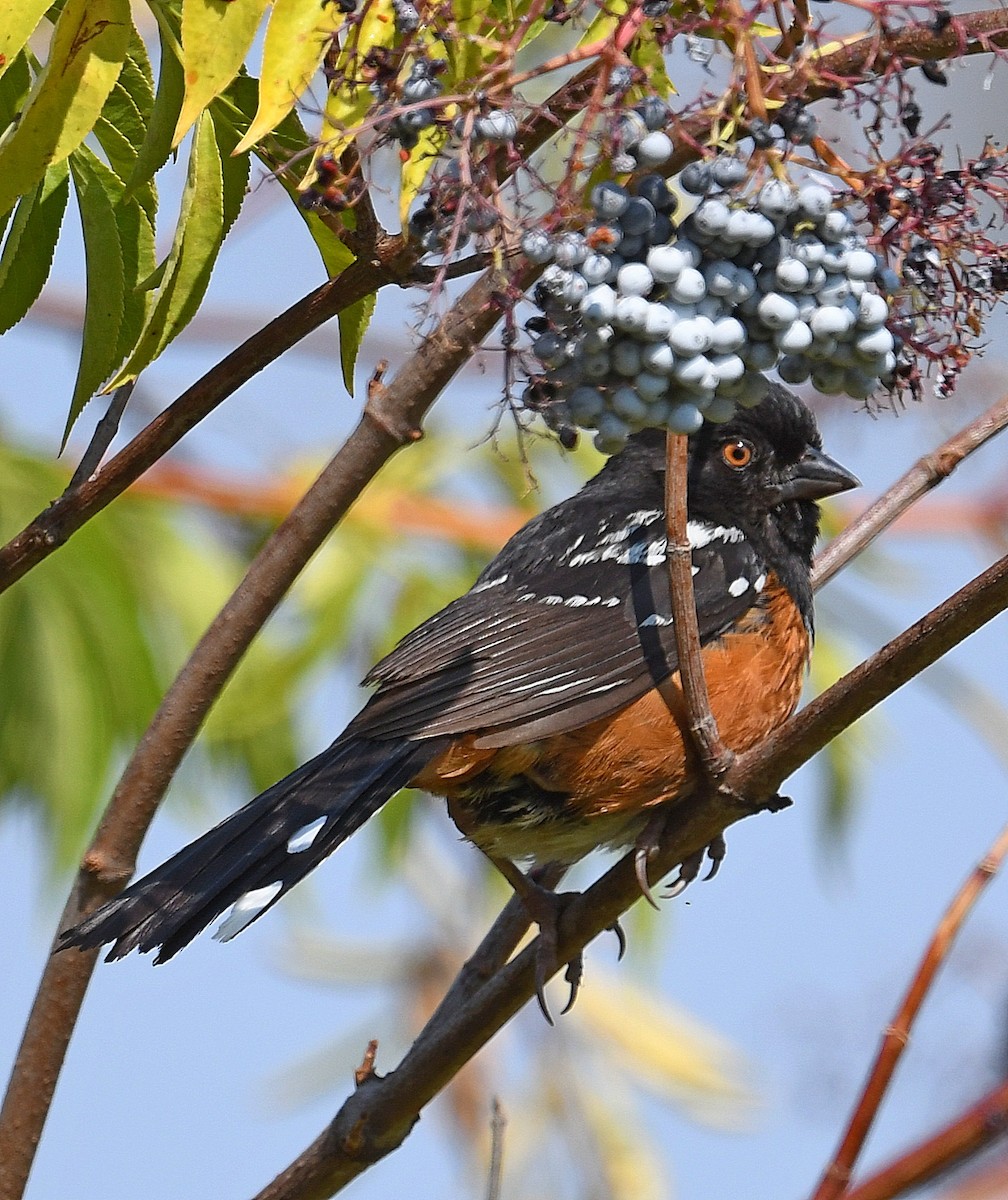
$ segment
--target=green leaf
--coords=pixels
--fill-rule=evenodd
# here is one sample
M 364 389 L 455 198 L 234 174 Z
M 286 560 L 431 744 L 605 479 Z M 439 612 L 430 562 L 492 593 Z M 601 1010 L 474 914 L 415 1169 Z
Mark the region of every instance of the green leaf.
M 151 118 L 154 102 L 154 78 L 148 54 L 143 40 L 134 26 L 130 32 L 128 48 L 118 82 L 130 97 L 145 127 Z
M 56 25 L 48 60 L 13 132 L 0 147 L 0 212 L 7 212 L 19 196 L 35 185 L 50 165 L 62 161 L 80 144 L 93 127 L 120 72 L 132 26 L 128 0 L 68 0 Z
M 51 0 L 0 0 L 0 77 L 14 63 L 25 46 L 29 38 L 49 9 Z
M 48 276 L 69 193 L 68 170 L 65 162 L 49 168 L 42 181 L 23 198 L 18 205 L 0 259 L 0 333 L 6 332 L 24 316 L 37 298 Z
M 334 3 L 320 5 L 317 0 L 275 0 L 265 35 L 257 112 L 237 149 L 246 150 L 276 127 L 291 110 L 297 100 L 308 88 L 335 34 L 345 21 L 345 16 Z
M 222 93 L 239 72 L 249 51 L 256 31 L 267 6 L 267 0 L 183 0 L 181 41 L 185 86 L 185 95 L 172 141 L 172 146 L 177 146 L 199 116 L 216 96 Z
M 160 42 L 160 67 L 157 90 L 146 126 L 145 138 L 138 151 L 133 170 L 126 182 L 126 195 L 131 194 L 141 185 L 151 179 L 167 160 L 172 150 L 172 138 L 178 119 L 184 93 L 184 80 L 180 57 L 180 46 L 167 18 L 162 13 L 158 5 L 153 10 L 157 18 Z
M 222 163 L 210 114 L 206 113 L 198 119 L 190 153 L 188 172 L 174 239 L 154 301 L 138 341 L 127 363 L 108 386 L 110 390 L 134 378 L 155 359 L 192 318 L 204 296 L 223 236 L 224 224 Z
M 344 383 L 349 394 L 353 396 L 355 392 L 354 379 L 354 370 L 361 343 L 369 325 L 376 305 L 377 295 L 373 293 L 364 297 L 340 313 L 338 318 L 341 362 Z
M 0 600 L 0 672 L 4 681 L 4 719 L 0 723 L 0 797 L 14 789 L 40 807 L 58 865 L 70 866 L 95 818 L 113 762 L 140 733 L 158 700 L 159 682 L 150 640 L 161 635 L 166 592 L 163 588 L 142 605 L 145 559 L 152 546 L 163 546 L 166 522 L 154 515 L 149 501 L 141 505 L 126 499 L 82 528 L 66 547 Z M 66 486 L 65 474 L 52 464 L 0 446 L 0 505 L 5 537 L 23 525 Z
M 152 291 L 142 286 L 155 268 L 155 239 L 154 228 L 138 198 L 132 196 L 119 199 L 116 209 L 117 230 L 122 253 L 124 285 L 122 318 L 112 364 L 119 365 L 136 344 L 143 329 L 151 301 Z
M 132 177 L 135 171 L 139 150 L 143 144 L 146 133 L 146 125 L 127 90 L 117 81 L 95 126 L 95 135 L 116 175 L 124 181 Z M 155 222 L 157 209 L 157 194 L 152 180 L 148 180 L 135 188 L 133 193 L 142 205 L 152 226 Z
M 330 227 L 315 213 L 300 209 L 301 214 L 321 255 L 328 277 L 333 280 L 356 259 L 352 252 Z
M 226 124 L 236 141 L 241 140 L 258 108 L 258 92 L 256 80 L 246 75 L 239 75 L 212 106 L 215 126 L 219 131 Z M 356 259 L 354 255 L 331 228 L 316 214 L 298 206 L 299 190 L 287 171 L 280 171 L 277 177 L 297 207 L 298 213 L 304 220 L 319 251 L 329 277 L 334 278 Z M 311 144 L 296 113 L 290 112 L 256 151 L 268 166 L 273 167 L 274 155 L 286 163 L 305 155 Z M 269 155 L 264 153 L 266 143 L 269 147 Z
M 82 409 L 105 381 L 119 360 L 117 351 L 123 314 L 125 283 L 122 251 L 117 223 L 116 204 L 122 192 L 122 182 L 85 146 L 71 154 L 70 160 L 81 216 L 86 256 L 87 276 L 86 303 L 80 363 L 63 437 L 63 444 Z
M 237 130 L 225 119 L 217 120 L 216 107 L 212 105 L 210 113 L 222 166 L 222 211 L 223 215 L 222 238 L 226 236 L 238 216 L 246 196 L 250 169 L 250 156 L 248 152 L 234 154 L 237 142 Z
M 26 55 L 22 53 L 9 64 L 7 70 L 0 78 L 0 132 L 6 129 L 20 114 L 31 88 L 31 73 Z

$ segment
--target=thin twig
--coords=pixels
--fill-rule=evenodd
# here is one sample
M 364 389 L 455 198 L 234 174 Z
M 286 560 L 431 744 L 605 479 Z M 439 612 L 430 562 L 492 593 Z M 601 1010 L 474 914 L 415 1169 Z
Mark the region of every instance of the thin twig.
M 949 438 L 936 449 L 923 456 L 898 480 L 827 545 L 816 561 L 813 572 L 813 588 L 820 588 L 921 497 L 944 481 L 964 459 L 1008 426 L 1008 395 L 1005 395 L 978 417 Z
M 491 1133 L 491 1143 L 486 1200 L 499 1200 L 501 1192 L 503 1157 L 503 1140 L 507 1122 L 499 1098 L 495 1096 L 492 1101 L 492 1110 L 490 1127 Z
M 113 393 L 106 412 L 98 422 L 88 446 L 68 484 L 67 492 L 73 492 L 92 476 L 99 466 L 118 430 L 127 403 L 134 389 L 136 380 L 132 380 L 122 385 Z
M 488 980 L 482 990 L 453 1006 L 442 1005 L 401 1063 L 391 1074 L 370 1080 L 348 1098 L 324 1133 L 258 1195 L 256 1200 L 325 1200 L 403 1142 L 423 1109 L 450 1079 L 534 994 L 538 946 L 535 941 Z M 754 801 L 774 795 L 783 779 L 830 741 L 840 727 L 851 723 L 1008 606 L 1008 561 L 1005 557 L 821 696 L 758 748 L 738 757 L 725 782 Z M 587 891 L 571 900 L 560 923 L 557 962 L 566 962 L 640 897 L 633 852 L 619 861 Z M 654 864 L 662 874 L 710 844 L 730 824 L 752 813 L 754 805 L 743 804 L 732 792 L 722 792 L 684 799 L 676 809 L 680 819 L 665 834 Z
M 682 692 L 686 702 L 689 731 L 704 769 L 711 781 L 720 780 L 734 758 L 721 741 L 711 707 L 703 666 L 692 575 L 692 555 L 687 532 L 688 511 L 687 502 L 689 456 L 686 436 L 669 433 L 667 437 L 665 494 L 667 539 L 667 554 L 674 631 Z M 674 714 L 679 704 L 678 689 L 668 695 L 667 682 L 659 688 Z
M 862 1183 L 845 1193 L 845 1200 L 890 1200 L 933 1180 L 953 1166 L 970 1158 L 1008 1133 L 1008 1081 L 1002 1083 L 942 1129 L 902 1154 Z
M 369 480 L 400 445 L 413 439 L 426 410 L 500 318 L 493 296 L 499 281 L 489 273 L 462 297 L 389 386 L 374 388 L 358 427 L 250 565 L 245 578 L 208 629 L 173 683 L 120 779 L 101 824 L 85 857 L 60 921 L 61 931 L 118 891 L 132 873 L 140 843 L 180 761 L 225 682 L 253 638 L 317 548 Z M 23 1192 L 65 1053 L 97 955 L 86 953 L 51 955 L 41 980 L 0 1113 L 0 1200 L 19 1200 Z
M 892 1022 L 885 1029 L 877 1055 L 837 1150 L 813 1195 L 813 1200 L 837 1200 L 846 1193 L 857 1161 L 898 1064 L 908 1043 L 913 1024 L 940 968 L 946 960 L 952 945 L 964 922 L 982 892 L 1003 864 L 1008 848 L 1008 825 L 1006 825 L 983 858 L 972 871 L 951 901 L 938 924 Z

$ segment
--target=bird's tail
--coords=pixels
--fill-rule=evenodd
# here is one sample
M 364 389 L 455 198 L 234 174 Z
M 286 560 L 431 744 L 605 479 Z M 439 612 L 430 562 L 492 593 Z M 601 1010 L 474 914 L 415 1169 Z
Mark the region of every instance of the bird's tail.
M 347 731 L 329 748 L 268 789 L 61 936 L 60 949 L 73 946 L 83 949 L 114 943 L 106 959 L 118 959 L 134 949 L 144 952 L 160 947 L 155 963 L 171 958 L 230 905 L 234 908 L 214 936 L 227 941 L 268 909 L 361 826 L 398 790 L 407 784 L 442 747 L 438 739 L 417 742 L 366 739 Z

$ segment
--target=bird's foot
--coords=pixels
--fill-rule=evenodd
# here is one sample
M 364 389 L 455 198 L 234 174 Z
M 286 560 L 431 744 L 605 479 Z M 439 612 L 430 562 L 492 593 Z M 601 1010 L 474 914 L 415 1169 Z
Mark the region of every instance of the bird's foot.
M 709 859 L 711 866 L 704 877 L 704 881 L 712 879 L 717 873 L 726 853 L 726 844 L 723 836 L 719 835 L 706 848 L 690 856 L 680 864 L 678 875 L 664 894 L 664 898 L 671 899 L 680 895 L 699 875 L 705 858 Z
M 559 929 L 564 911 L 571 901 L 581 893 L 574 892 L 557 892 L 542 886 L 532 876 L 524 876 L 524 886 L 517 889 L 531 920 L 538 926 L 540 939 L 536 957 L 535 982 L 536 999 L 543 1016 L 551 1026 L 554 1022 L 545 995 L 545 984 L 564 965 L 559 956 Z M 583 976 L 583 954 L 579 951 L 566 962 L 564 977 L 569 986 L 569 997 L 560 1015 L 569 1011 L 574 1004 Z
M 535 979 L 535 991 L 537 1002 L 544 1017 L 550 1025 L 555 1024 L 545 996 L 545 984 L 564 965 L 559 952 L 559 929 L 563 914 L 570 902 L 582 894 L 577 892 L 557 892 L 539 881 L 544 872 L 535 869 L 527 875 L 521 875 L 521 882 L 512 881 L 531 919 L 539 927 L 540 941 L 537 953 Z M 570 1011 L 576 999 L 583 977 L 583 953 L 579 951 L 567 961 L 564 978 L 569 987 L 569 995 L 561 1015 Z M 623 958 L 628 943 L 620 922 L 616 920 L 609 928 L 617 937 L 619 960 Z
M 667 811 L 659 809 L 651 817 L 636 841 L 634 858 L 635 872 L 642 895 L 655 909 L 659 907 L 652 891 L 648 877 L 648 864 L 659 848 L 670 815 Z M 700 874 L 705 857 L 710 860 L 710 868 L 703 879 L 711 879 L 717 872 L 726 852 L 724 837 L 719 835 L 709 846 L 686 859 L 680 866 L 678 874 L 668 890 L 662 894 L 662 898 L 671 899 L 681 894 Z

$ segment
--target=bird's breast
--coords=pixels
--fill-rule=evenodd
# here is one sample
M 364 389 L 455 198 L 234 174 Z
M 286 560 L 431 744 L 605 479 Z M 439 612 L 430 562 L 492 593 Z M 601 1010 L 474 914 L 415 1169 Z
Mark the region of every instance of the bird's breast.
M 578 729 L 525 744 L 501 748 L 475 747 L 480 731 L 457 740 L 418 776 L 414 785 L 446 797 L 453 816 L 463 833 L 495 857 L 573 862 L 599 846 L 631 844 L 655 806 L 672 803 L 689 792 L 696 763 L 687 730 L 686 706 L 677 672 L 659 690 L 652 688 L 631 704 Z M 733 629 L 702 649 L 712 713 L 725 746 L 739 754 L 754 747 L 792 714 L 799 700 L 810 647 L 808 630 L 789 594 L 771 577 L 760 600 Z

